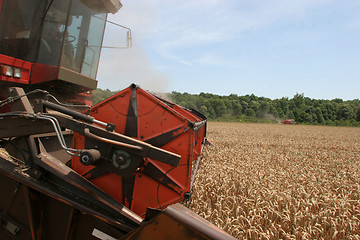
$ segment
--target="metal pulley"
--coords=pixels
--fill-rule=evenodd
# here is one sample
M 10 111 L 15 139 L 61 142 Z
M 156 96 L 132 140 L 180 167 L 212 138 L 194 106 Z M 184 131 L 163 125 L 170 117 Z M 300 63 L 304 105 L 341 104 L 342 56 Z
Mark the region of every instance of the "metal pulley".
M 111 159 L 113 164 L 115 168 L 120 169 L 125 169 L 129 167 L 131 162 L 131 158 L 130 154 L 126 152 L 121 150 L 118 150 L 114 152 Z
M 93 163 L 101 158 L 101 154 L 98 150 L 94 149 L 89 149 L 81 152 L 80 157 L 80 161 L 83 165 L 87 166 L 93 164 Z

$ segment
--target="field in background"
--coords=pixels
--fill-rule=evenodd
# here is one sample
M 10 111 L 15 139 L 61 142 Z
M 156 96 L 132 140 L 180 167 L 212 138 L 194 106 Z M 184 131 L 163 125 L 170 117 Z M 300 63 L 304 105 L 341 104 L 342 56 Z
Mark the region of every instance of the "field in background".
M 189 207 L 203 217 L 238 238 L 261 239 L 360 239 L 360 128 L 324 127 L 314 126 L 229 123 L 209 122 L 208 127 L 208 137 L 215 145 L 205 147 L 203 161 L 197 176 L 193 194 Z

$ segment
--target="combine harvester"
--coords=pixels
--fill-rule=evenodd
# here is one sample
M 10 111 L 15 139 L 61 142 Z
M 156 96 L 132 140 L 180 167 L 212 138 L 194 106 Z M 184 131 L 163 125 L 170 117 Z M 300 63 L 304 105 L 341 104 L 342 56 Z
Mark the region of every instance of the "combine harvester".
M 0 206 L 0 239 L 65 240 L 99 239 L 103 240 L 124 239 L 235 239 L 229 235 L 182 206 L 178 203 L 189 199 L 200 160 L 206 133 L 206 118 L 196 111 L 183 108 L 153 95 L 134 84 L 108 99 L 90 108 L 84 108 L 97 84 L 95 80 L 107 15 L 118 11 L 122 5 L 118 0 L 0 0 Z M 131 33 L 128 28 L 128 39 L 131 40 Z
M 299 124 L 297 123 L 292 119 L 291 118 L 281 121 L 282 124 L 289 125 L 294 125 L 292 124 L 297 125 Z

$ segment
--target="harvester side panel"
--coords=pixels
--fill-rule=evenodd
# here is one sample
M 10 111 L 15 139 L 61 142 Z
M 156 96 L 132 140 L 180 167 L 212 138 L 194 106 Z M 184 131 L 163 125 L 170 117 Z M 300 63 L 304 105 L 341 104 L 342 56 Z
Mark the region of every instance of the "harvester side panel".
M 193 113 L 189 110 L 156 97 L 133 84 L 129 87 L 91 108 L 90 115 L 101 121 L 116 124 L 116 132 L 141 140 L 152 145 L 177 154 L 181 156 L 178 166 L 174 166 L 149 158 L 143 158 L 136 172 L 130 176 L 124 178 L 113 173 L 104 173 L 90 176 L 91 181 L 117 200 L 124 204 L 139 215 L 144 216 L 148 207 L 162 209 L 171 204 L 184 200 L 191 191 L 190 181 L 191 177 L 191 169 L 193 161 L 199 158 L 205 135 L 206 120 L 200 116 Z M 72 163 L 73 169 L 86 177 L 86 173 L 95 167 L 82 165 L 78 158 L 74 157 Z M 75 135 L 74 147 L 83 148 L 86 143 L 80 135 Z

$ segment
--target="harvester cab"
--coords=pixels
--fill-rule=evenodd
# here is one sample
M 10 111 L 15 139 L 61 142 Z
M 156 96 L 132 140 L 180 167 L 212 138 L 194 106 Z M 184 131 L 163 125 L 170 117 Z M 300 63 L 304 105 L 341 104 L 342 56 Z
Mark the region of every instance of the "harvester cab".
M 1 74 L 0 79 L 3 85 L 21 86 L 26 90 L 31 90 L 37 88 L 47 90 L 65 101 L 82 102 L 88 97 L 91 90 L 96 89 L 97 85 L 96 76 L 106 21 L 108 11 L 114 13 L 121 7 L 120 2 L 108 0 L 95 1 L 91 0 L 0 0 L 1 17 L 0 22 L 0 52 Z
M 63 240 L 80 239 L 234 239 L 178 203 L 189 198 L 201 158 L 206 132 L 206 118 L 196 111 L 187 109 L 151 94 L 134 84 L 115 95 L 86 110 L 74 110 L 78 105 L 68 103 L 86 103 L 97 83 L 95 79 L 103 37 L 107 14 L 117 12 L 122 5 L 116 0 L 0 0 L 0 189 L 0 239 L 59 239 Z

